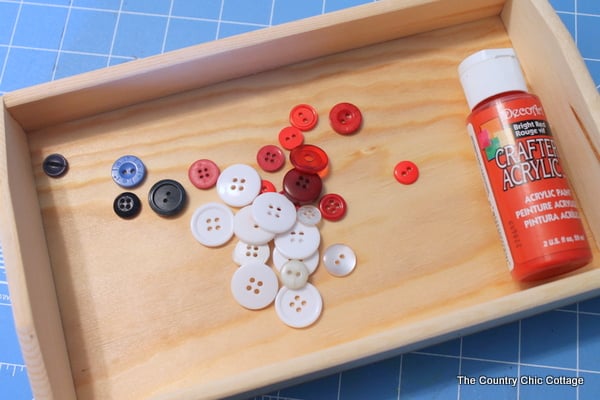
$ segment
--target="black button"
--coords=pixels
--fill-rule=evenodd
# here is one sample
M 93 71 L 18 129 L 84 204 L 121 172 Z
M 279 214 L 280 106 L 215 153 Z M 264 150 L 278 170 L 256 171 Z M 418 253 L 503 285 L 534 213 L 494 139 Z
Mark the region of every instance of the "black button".
M 61 176 L 65 174 L 68 168 L 68 163 L 65 157 L 59 154 L 51 154 L 44 159 L 43 164 L 43 169 L 46 174 L 51 177 L 56 178 Z
M 169 179 L 165 179 L 154 184 L 150 190 L 148 199 L 151 207 L 157 214 L 164 216 L 172 216 L 177 214 L 184 208 L 186 200 L 186 193 L 184 188 L 179 182 Z
M 141 209 L 141 202 L 138 196 L 133 193 L 129 192 L 124 192 L 117 196 L 114 201 L 113 206 L 114 211 L 118 216 L 122 218 L 127 219 L 133 218 L 138 215 Z

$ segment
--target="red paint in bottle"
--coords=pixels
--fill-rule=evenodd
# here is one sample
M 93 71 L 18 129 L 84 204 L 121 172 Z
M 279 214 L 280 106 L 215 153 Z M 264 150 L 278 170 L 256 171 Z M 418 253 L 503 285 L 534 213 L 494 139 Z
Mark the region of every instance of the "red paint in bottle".
M 478 52 L 466 58 L 459 67 L 459 74 L 466 98 L 472 111 L 467 120 L 469 133 L 473 142 L 487 191 L 488 197 L 505 250 L 509 267 L 514 278 L 523 281 L 534 281 L 565 273 L 588 264 L 593 258 L 574 198 L 558 156 L 558 152 L 542 106 L 538 97 L 527 92 L 527 87 L 516 56 L 513 49 L 491 49 Z

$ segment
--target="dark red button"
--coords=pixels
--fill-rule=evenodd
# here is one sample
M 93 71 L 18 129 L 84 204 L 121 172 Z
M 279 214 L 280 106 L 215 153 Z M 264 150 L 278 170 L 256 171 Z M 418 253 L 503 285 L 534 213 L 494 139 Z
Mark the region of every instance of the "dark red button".
M 274 145 L 265 145 L 258 151 L 257 156 L 257 161 L 259 165 L 264 171 L 269 172 L 274 172 L 282 168 L 285 163 L 285 156 L 283 151 L 278 147 Z
M 311 173 L 317 173 L 325 169 L 328 165 L 328 157 L 325 151 L 314 145 L 306 144 L 294 148 L 290 153 L 290 160 L 295 168 L 301 171 Z
M 192 184 L 196 187 L 200 189 L 207 189 L 211 188 L 216 184 L 220 171 L 217 165 L 213 161 L 205 159 L 201 159 L 194 162 L 190 167 L 188 171 L 188 176 Z
M 301 204 L 311 203 L 318 199 L 322 190 L 322 180 L 317 174 L 304 172 L 297 169 L 292 169 L 285 174 L 283 181 L 283 189 L 285 194 L 294 202 Z
M 281 145 L 287 150 L 290 150 L 304 143 L 304 136 L 301 130 L 293 126 L 289 126 L 282 129 L 279 134 L 278 138 Z
M 261 179 L 261 188 L 259 193 L 261 194 L 267 192 L 276 192 L 276 189 L 273 183 L 268 180 L 263 179 L 262 181 Z
M 413 162 L 409 161 L 401 161 L 395 166 L 394 171 L 394 175 L 397 181 L 403 184 L 412 184 L 418 179 L 419 175 L 419 171 L 417 166 Z
M 321 212 L 324 219 L 332 221 L 337 221 L 344 217 L 346 213 L 347 209 L 347 205 L 343 197 L 338 194 L 330 193 L 332 194 L 327 194 L 322 197 L 319 202 L 319 209 Z
M 332 108 L 329 114 L 330 123 L 333 129 L 339 134 L 348 135 L 354 133 L 361 127 L 362 121 L 362 114 L 356 106 L 350 103 L 339 103 Z
M 289 119 L 291 124 L 295 127 L 303 131 L 306 131 L 314 128 L 317 123 L 318 119 L 318 115 L 316 110 L 311 106 L 307 104 L 299 104 L 291 110 Z

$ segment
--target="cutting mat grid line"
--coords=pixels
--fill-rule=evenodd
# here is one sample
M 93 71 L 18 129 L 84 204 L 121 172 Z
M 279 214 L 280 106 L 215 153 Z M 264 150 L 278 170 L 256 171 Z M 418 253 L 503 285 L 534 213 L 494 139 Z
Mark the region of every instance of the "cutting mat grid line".
M 391 358 L 258 396 L 253 400 L 366 399 L 380 400 L 421 399 L 549 399 L 597 400 L 600 389 L 600 301 L 599 297 Z M 206 0 L 200 3 L 187 0 L 40 0 L 36 1 L 0 0 L 0 94 L 20 88 L 176 49 L 286 22 L 370 2 L 377 0 Z M 32 398 L 26 372 L 15 334 L 3 256 L 0 248 L 0 400 L 28 400 Z M 573 37 L 596 84 L 600 89 L 600 46 L 596 43 L 600 34 L 600 0 L 549 0 Z M 461 384 L 459 377 L 583 377 L 584 385 L 533 385 L 529 384 L 503 385 Z

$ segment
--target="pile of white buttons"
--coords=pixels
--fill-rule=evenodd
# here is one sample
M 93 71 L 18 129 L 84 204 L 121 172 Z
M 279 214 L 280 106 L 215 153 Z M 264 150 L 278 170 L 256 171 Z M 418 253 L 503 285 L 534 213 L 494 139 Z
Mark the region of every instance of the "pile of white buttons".
M 261 193 L 262 181 L 257 171 L 249 165 L 235 164 L 222 171 L 217 181 L 217 192 L 225 204 L 214 202 L 206 203 L 195 210 L 191 220 L 191 229 L 195 239 L 207 247 L 218 247 L 224 245 L 235 235 L 238 240 L 233 253 L 233 261 L 239 265 L 231 278 L 231 291 L 234 298 L 241 306 L 251 310 L 264 309 L 275 301 L 275 310 L 279 318 L 290 327 L 299 328 L 310 326 L 320 317 L 323 307 L 322 298 L 317 288 L 309 282 L 309 277 L 317 269 L 320 260 L 319 249 L 321 237 L 318 227 L 322 215 L 317 207 L 308 204 L 298 208 L 284 195 L 274 192 Z M 356 256 L 350 247 L 342 244 L 334 244 L 324 251 L 323 262 L 327 270 L 335 276 L 345 276 L 352 272 L 356 264 Z M 275 270 L 267 265 L 271 256 L 271 240 L 274 244 L 272 259 Z M 235 214 L 229 206 L 239 208 Z

